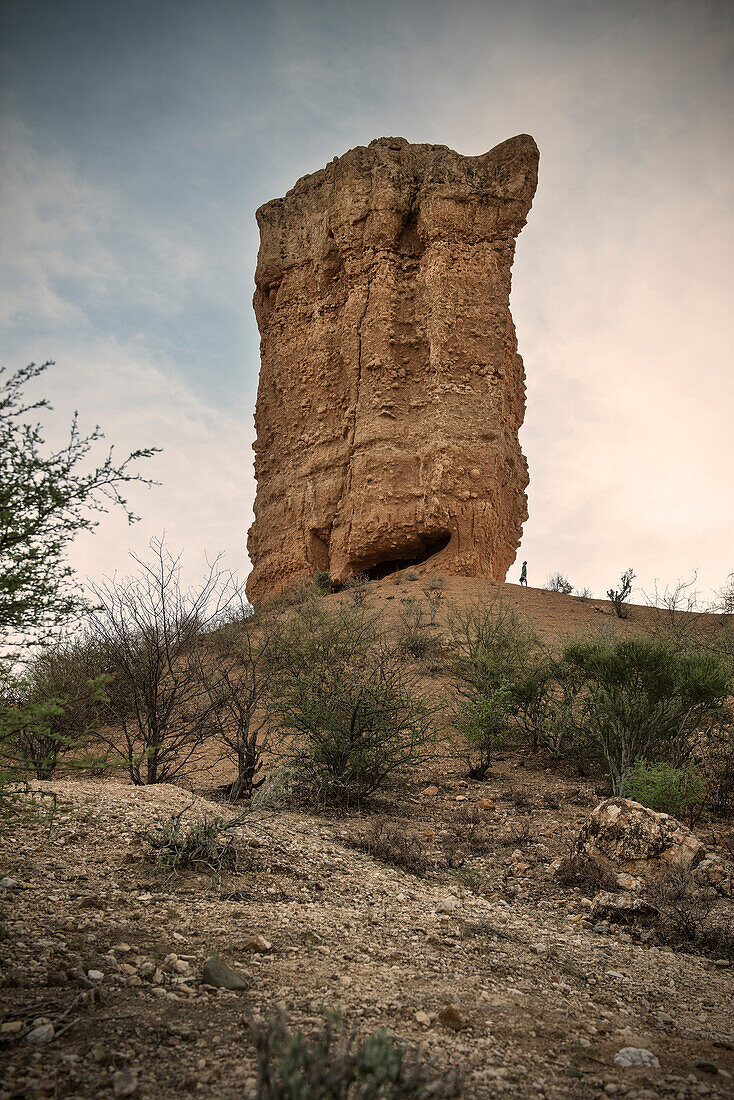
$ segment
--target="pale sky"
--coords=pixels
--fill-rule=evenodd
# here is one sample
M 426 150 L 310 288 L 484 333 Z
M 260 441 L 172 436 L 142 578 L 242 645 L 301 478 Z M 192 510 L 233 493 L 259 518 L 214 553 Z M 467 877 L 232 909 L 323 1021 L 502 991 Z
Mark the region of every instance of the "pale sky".
M 254 209 L 348 149 L 382 135 L 445 145 L 476 156 L 516 133 L 532 133 L 541 150 L 539 191 L 517 248 L 511 305 L 527 375 L 527 414 L 520 438 L 530 466 L 529 518 L 517 560 L 528 559 L 530 584 L 541 586 L 553 570 L 601 595 L 628 565 L 637 570 L 638 597 L 697 572 L 702 596 L 709 599 L 734 568 L 734 378 L 732 344 L 734 153 L 732 142 L 734 9 L 730 3 L 605 0 L 361 0 L 258 0 L 4 0 L 0 17 L 0 251 L 0 357 L 7 368 L 53 357 L 57 365 L 47 384 L 60 425 L 77 406 L 88 428 L 99 422 L 121 452 L 145 444 L 164 448 L 148 469 L 162 486 L 133 494 L 142 521 L 131 529 L 112 516 L 73 549 L 73 564 L 92 578 L 130 567 L 127 554 L 163 531 L 195 574 L 203 558 L 224 550 L 229 567 L 248 572 L 245 541 L 254 493 L 251 442 L 259 356 L 251 299 L 257 246 Z

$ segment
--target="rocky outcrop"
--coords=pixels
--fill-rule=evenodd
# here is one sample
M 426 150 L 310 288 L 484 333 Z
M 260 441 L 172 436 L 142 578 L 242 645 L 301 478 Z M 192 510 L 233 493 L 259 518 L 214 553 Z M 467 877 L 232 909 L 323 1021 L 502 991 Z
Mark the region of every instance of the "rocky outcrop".
M 261 339 L 262 362 L 256 413 L 256 503 L 248 545 L 253 566 L 247 593 L 256 601 L 322 568 L 339 584 L 360 571 L 376 577 L 408 563 L 425 563 L 433 570 L 503 579 L 519 544 L 526 508 L 527 468 L 517 440 L 524 413 L 524 374 L 508 305 L 515 239 L 525 222 L 537 185 L 538 150 L 532 138 L 522 134 L 477 157 L 464 157 L 443 146 L 412 145 L 399 138 L 383 138 L 345 154 L 256 212 L 261 236 L 254 303 Z
M 690 870 L 704 859 L 707 850 L 695 834 L 676 819 L 666 814 L 653 811 L 630 799 L 615 796 L 597 806 L 580 832 L 576 847 L 576 855 L 589 860 L 606 873 L 620 873 L 645 880 L 654 879 L 667 869 Z

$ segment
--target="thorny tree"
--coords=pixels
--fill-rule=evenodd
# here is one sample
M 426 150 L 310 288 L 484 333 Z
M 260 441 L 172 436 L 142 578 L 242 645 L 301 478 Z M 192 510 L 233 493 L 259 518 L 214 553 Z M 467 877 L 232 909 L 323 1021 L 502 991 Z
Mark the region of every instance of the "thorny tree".
M 168 782 L 185 774 L 198 754 L 213 705 L 202 681 L 191 675 L 191 664 L 204 634 L 219 625 L 239 593 L 239 586 L 232 574 L 219 569 L 219 559 L 209 566 L 203 581 L 195 588 L 183 589 L 180 576 L 180 558 L 172 555 L 161 540 L 151 541 L 152 559 L 149 563 L 133 555 L 139 569 L 135 576 L 91 587 L 96 609 L 91 618 L 91 630 L 100 650 L 100 672 L 110 677 L 104 714 L 110 730 L 104 735 L 111 749 L 123 755 L 134 785 Z
M 156 453 L 154 448 L 135 450 L 120 464 L 114 460 L 112 447 L 100 464 L 85 470 L 85 462 L 96 443 L 104 437 L 98 427 L 87 437 L 80 432 L 76 413 L 72 419 L 67 442 L 58 450 L 47 450 L 40 423 L 35 421 L 36 414 L 51 407 L 46 399 L 26 399 L 26 388 L 52 364 L 48 362 L 38 366 L 32 363 L 10 375 L 0 367 L 0 644 L 6 649 L 62 625 L 83 608 L 83 598 L 66 558 L 67 547 L 78 532 L 96 527 L 96 515 L 115 506 L 121 507 L 131 523 L 135 518 L 122 494 L 125 484 L 144 480 L 134 470 L 135 463 Z
M 253 614 L 251 606 L 237 592 L 235 619 L 194 650 L 192 657 L 191 674 L 202 686 L 209 705 L 205 723 L 206 732 L 220 746 L 224 755 L 236 765 L 237 775 L 227 789 L 228 797 L 233 800 L 250 795 L 265 781 L 260 774 L 264 754 L 270 742 L 273 724 L 273 714 L 268 702 L 278 670 L 283 630 L 282 618 L 273 612 L 266 616 Z

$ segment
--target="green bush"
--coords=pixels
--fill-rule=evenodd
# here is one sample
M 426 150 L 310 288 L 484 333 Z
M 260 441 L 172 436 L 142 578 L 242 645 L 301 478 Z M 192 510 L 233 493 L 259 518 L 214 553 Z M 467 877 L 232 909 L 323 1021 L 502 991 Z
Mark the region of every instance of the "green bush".
M 314 572 L 312 583 L 318 594 L 322 595 L 329 594 L 332 590 L 332 578 L 330 572 L 318 569 Z
M 306 603 L 291 616 L 282 638 L 271 702 L 281 730 L 287 737 L 282 753 L 291 763 L 296 782 L 314 798 L 345 803 L 359 801 L 384 787 L 421 756 L 434 735 L 433 709 L 422 700 L 416 690 L 416 680 L 397 646 L 383 632 L 379 615 L 345 601 L 331 607 L 322 603 Z
M 470 777 L 480 779 L 486 775 L 496 750 L 505 744 L 517 724 L 520 704 L 517 688 L 537 659 L 539 646 L 534 634 L 522 616 L 498 599 L 488 606 L 477 604 L 462 608 L 450 607 L 448 618 L 453 677 L 460 697 L 456 725 L 465 742 L 465 751 Z
M 628 774 L 625 783 L 626 796 L 657 812 L 666 813 L 679 818 L 685 817 L 692 826 L 699 817 L 705 804 L 707 792 L 705 779 L 691 767 L 676 768 L 665 762 L 649 764 L 639 759 Z
M 267 1026 L 253 1027 L 252 1032 L 258 1055 L 257 1100 L 397 1100 L 403 1098 L 416 1100 L 441 1099 L 460 1095 L 456 1077 L 438 1080 L 419 1050 L 407 1049 L 381 1028 L 361 1041 L 354 1033 L 347 1035 L 338 1027 L 338 1018 L 330 1017 L 316 1036 L 310 1039 L 301 1032 L 291 1033 L 283 1019 L 271 1020 Z
M 731 712 L 728 702 L 734 686 L 732 668 L 714 653 L 698 650 L 687 652 L 664 641 L 633 636 L 615 641 L 571 643 L 564 650 L 561 665 L 564 675 L 571 677 L 574 686 L 573 703 L 567 718 L 605 758 L 615 794 L 625 794 L 628 774 L 637 760 L 651 759 L 667 762 L 675 768 L 684 767 L 695 750 L 713 734 L 731 723 Z

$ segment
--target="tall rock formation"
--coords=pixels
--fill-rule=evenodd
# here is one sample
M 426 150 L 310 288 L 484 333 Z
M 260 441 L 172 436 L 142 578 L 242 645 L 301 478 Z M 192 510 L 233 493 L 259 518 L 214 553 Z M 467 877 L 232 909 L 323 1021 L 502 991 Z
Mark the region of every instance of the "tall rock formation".
M 527 467 L 517 439 L 525 408 L 524 372 L 508 304 L 516 236 L 524 225 L 537 184 L 538 150 L 532 138 L 522 134 L 477 157 L 464 157 L 443 146 L 413 145 L 401 138 L 381 138 L 334 159 L 325 169 L 300 179 L 286 196 L 263 205 L 256 214 L 261 236 L 254 305 L 261 337 L 262 362 L 256 412 L 256 502 L 248 546 L 253 566 L 247 593 L 256 601 L 322 568 L 339 583 L 362 571 L 376 577 L 413 561 L 433 571 L 503 579 L 516 554 L 526 513 Z

